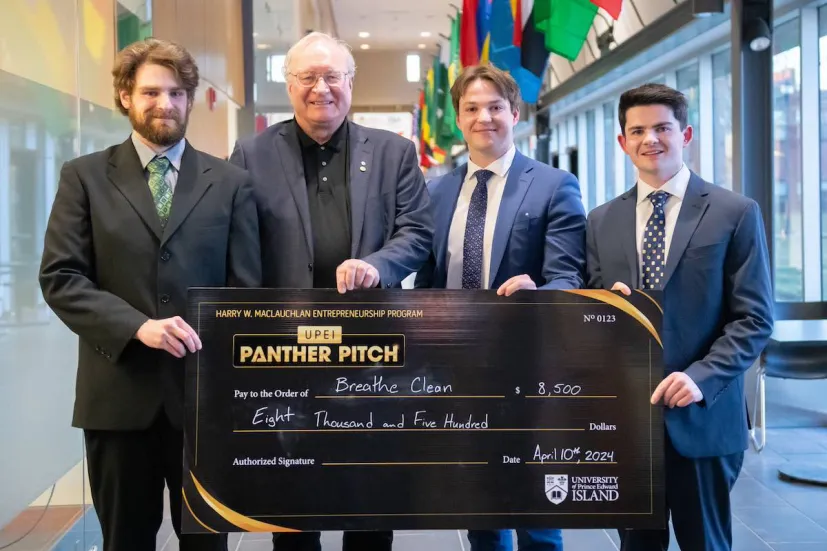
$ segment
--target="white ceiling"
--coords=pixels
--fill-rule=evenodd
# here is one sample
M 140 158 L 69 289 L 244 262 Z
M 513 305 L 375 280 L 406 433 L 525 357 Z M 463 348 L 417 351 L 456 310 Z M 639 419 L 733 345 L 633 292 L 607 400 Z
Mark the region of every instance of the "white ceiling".
M 462 7 L 462 0 L 405 0 L 331 0 L 335 15 L 339 37 L 349 43 L 354 50 L 359 50 L 362 44 L 368 44 L 371 50 L 417 50 L 420 44 L 425 44 L 428 50 L 433 51 L 440 40 L 439 34 L 450 35 L 451 25 L 449 17 L 457 12 L 450 4 Z M 359 38 L 359 32 L 370 32 L 370 38 Z M 422 31 L 431 33 L 431 37 L 421 37 Z
M 295 13 L 293 0 L 253 0 L 254 44 L 260 45 L 262 49 L 285 52 L 288 47 L 297 39 L 295 27 Z

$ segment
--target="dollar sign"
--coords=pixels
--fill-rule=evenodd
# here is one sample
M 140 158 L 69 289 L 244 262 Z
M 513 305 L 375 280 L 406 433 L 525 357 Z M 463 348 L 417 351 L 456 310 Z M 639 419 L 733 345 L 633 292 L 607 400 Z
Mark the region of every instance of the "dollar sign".
M 515 390 L 515 394 L 520 394 L 520 387 L 516 387 Z

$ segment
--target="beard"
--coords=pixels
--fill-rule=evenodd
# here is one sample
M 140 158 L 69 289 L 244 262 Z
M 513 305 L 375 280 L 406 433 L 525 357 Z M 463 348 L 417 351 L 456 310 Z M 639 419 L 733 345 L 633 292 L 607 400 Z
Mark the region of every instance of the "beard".
M 128 115 L 130 121 L 134 130 L 145 139 L 150 142 L 159 146 L 164 147 L 170 146 L 180 141 L 185 136 L 188 119 L 188 113 L 182 115 L 175 111 L 162 112 L 154 111 L 146 112 L 143 117 L 139 117 L 134 109 L 130 109 Z M 175 122 L 171 125 L 162 119 L 170 119 Z

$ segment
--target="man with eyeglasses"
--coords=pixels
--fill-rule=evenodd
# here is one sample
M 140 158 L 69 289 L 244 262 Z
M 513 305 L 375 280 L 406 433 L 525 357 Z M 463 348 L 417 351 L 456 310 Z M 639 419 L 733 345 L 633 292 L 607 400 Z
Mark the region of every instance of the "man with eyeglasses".
M 263 286 L 281 288 L 336 288 L 341 293 L 357 289 L 401 287 L 401 281 L 425 264 L 431 249 L 433 228 L 427 191 L 413 142 L 391 132 L 363 127 L 347 120 L 356 66 L 348 45 L 328 35 L 316 32 L 306 35 L 287 52 L 284 69 L 288 93 L 296 117 L 270 127 L 258 135 L 238 141 L 230 160 L 251 173 L 257 198 L 262 250 Z M 345 532 L 342 551 L 386 551 L 392 548 L 393 532 Z M 319 532 L 275 534 L 273 539 L 275 551 L 317 551 L 321 549 Z

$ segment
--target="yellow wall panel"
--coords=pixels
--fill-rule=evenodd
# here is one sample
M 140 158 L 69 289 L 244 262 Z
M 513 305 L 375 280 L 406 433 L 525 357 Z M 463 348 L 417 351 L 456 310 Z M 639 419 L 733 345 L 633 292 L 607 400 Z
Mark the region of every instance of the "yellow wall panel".
M 0 18 L 0 35 L 3 39 L 0 49 L 0 69 L 69 94 L 77 93 L 76 62 L 76 36 L 75 3 L 64 0 L 4 0 L 2 14 Z

